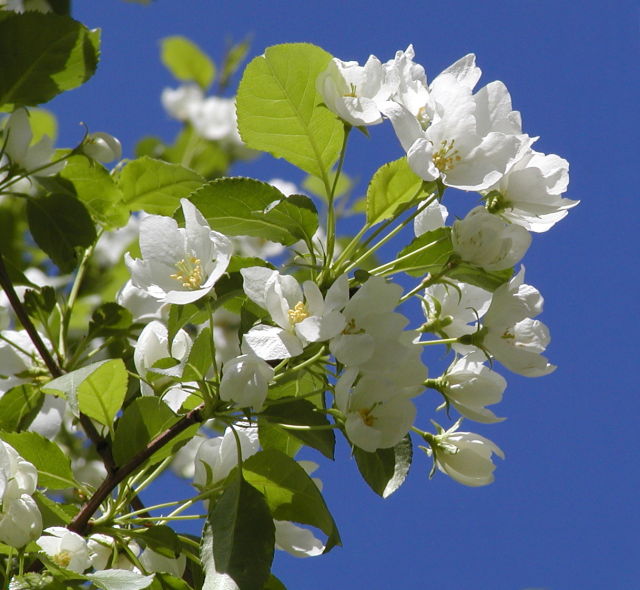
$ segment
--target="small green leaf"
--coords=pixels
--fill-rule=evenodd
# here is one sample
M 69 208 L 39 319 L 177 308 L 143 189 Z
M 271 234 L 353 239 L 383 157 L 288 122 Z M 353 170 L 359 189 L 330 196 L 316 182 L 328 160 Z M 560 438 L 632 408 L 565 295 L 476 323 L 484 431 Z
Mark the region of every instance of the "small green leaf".
M 63 272 L 71 272 L 77 264 L 77 257 L 76 248 L 87 248 L 96 240 L 96 232 L 92 219 L 83 203 L 77 199 L 64 193 L 56 193 L 46 197 L 35 197 L 27 199 L 27 217 L 31 234 L 38 245 Z
M 57 120 L 54 114 L 46 109 L 40 108 L 29 109 L 29 115 L 30 123 L 33 135 L 31 145 L 38 143 L 42 138 L 45 135 L 55 142 L 57 135 Z
M 154 580 L 150 586 L 148 586 L 148 590 L 191 590 L 194 588 L 183 580 L 167 573 L 155 572 Z
M 372 225 L 393 217 L 401 207 L 413 202 L 423 184 L 423 180 L 410 169 L 406 157 L 399 159 L 384 165 L 376 171 L 367 189 L 366 202 L 366 209 L 367 223 Z
M 117 183 L 124 196 L 122 204 L 131 211 L 142 210 L 152 214 L 171 216 L 180 205 L 180 199 L 188 197 L 190 193 L 202 185 L 204 181 L 200 175 L 193 171 L 175 164 L 171 164 L 150 158 L 145 157 L 129 162 L 123 169 L 117 179 Z
M 211 331 L 209 327 L 205 327 L 198 335 L 193 343 L 184 371 L 183 376 L 183 381 L 196 380 L 202 380 L 210 369 L 212 365 Z
M 212 60 L 192 41 L 182 36 L 172 36 L 162 39 L 161 44 L 161 61 L 178 80 L 197 83 L 202 89 L 206 89 L 213 82 L 215 75 L 215 66 Z
M 318 46 L 302 43 L 277 45 L 267 48 L 263 55 L 255 58 L 248 64 L 240 83 L 236 100 L 239 132 L 248 147 L 268 152 L 279 158 L 283 158 L 294 165 L 311 174 L 321 177 L 327 173 L 339 156 L 344 134 L 344 127 L 334 114 L 319 104 L 323 101 L 316 91 L 316 78 L 326 68 L 332 56 Z
M 229 483 L 211 511 L 208 520 L 211 530 L 211 537 L 216 541 L 204 540 L 202 548 L 202 558 L 208 578 L 212 569 L 213 577 L 217 572 L 229 575 L 242 590 L 262 590 L 268 579 L 274 554 L 275 528 L 270 511 L 264 496 L 238 474 L 230 479 Z M 212 554 L 215 568 L 211 562 Z
M 44 400 L 44 396 L 40 389 L 30 384 L 25 384 L 14 387 L 5 393 L 0 397 L 0 430 L 10 432 L 26 430 L 37 415 L 41 408 Z
M 58 175 L 72 184 L 76 196 L 86 207 L 95 220 L 107 229 L 113 229 L 124 226 L 129 218 L 129 212 L 119 205 L 123 197 L 122 193 L 107 170 L 101 164 L 81 155 L 77 155 L 68 159 L 65 167 Z
M 286 588 L 282 582 L 275 576 L 271 574 L 267 583 L 264 587 L 264 590 L 286 590 Z
M 38 485 L 54 489 L 63 489 L 73 486 L 74 477 L 70 465 L 69 457 L 53 442 L 34 432 L 7 433 L 2 431 L 0 438 L 10 445 L 25 459 L 33 464 L 38 469 Z
M 206 308 L 199 302 L 183 305 L 171 305 L 169 312 L 169 316 L 167 324 L 168 330 L 168 340 L 170 348 L 174 339 L 179 330 L 189 323 L 198 324 L 205 322 L 208 318 L 208 313 Z
M 274 404 L 266 408 L 261 414 L 264 418 L 275 424 L 290 424 L 296 426 L 329 426 L 330 424 L 325 415 L 316 411 L 316 407 L 309 401 L 305 399 L 294 399 L 290 402 Z M 308 430 L 288 429 L 284 426 L 280 426 L 291 436 L 316 449 L 330 459 L 334 459 L 335 437 L 333 430 Z
M 510 268 L 499 271 L 487 271 L 481 268 L 462 262 L 453 267 L 447 276 L 454 279 L 477 286 L 492 292 L 511 278 L 514 270 Z
M 325 552 L 341 542 L 336 525 L 317 486 L 301 466 L 294 460 L 283 453 L 271 449 L 261 451 L 247 459 L 243 464 L 243 474 L 247 481 L 264 495 L 274 519 L 296 522 L 316 527 L 321 530 L 328 536 Z
M 61 16 L 51 13 L 28 12 L 3 18 L 0 22 L 0 53 L 3 65 L 0 77 L 0 109 L 13 110 L 14 106 L 21 105 L 31 106 L 46 102 L 61 92 L 72 89 L 82 84 L 92 76 L 97 66 L 99 51 L 99 31 L 90 31 L 80 23 L 67 16 Z
M 403 271 L 413 276 L 423 277 L 427 272 L 435 273 L 441 270 L 448 261 L 453 253 L 449 227 L 443 227 L 433 231 L 427 232 L 416 238 L 406 247 L 398 253 L 397 257 L 403 259 L 392 266 L 394 271 Z
M 33 497 L 37 504 L 43 518 L 43 528 L 54 526 L 65 526 L 69 524 L 78 511 L 78 507 L 70 504 L 63 504 L 52 500 L 43 493 L 36 491 Z
M 190 199 L 207 220 L 211 228 L 229 235 L 246 235 L 258 237 L 289 245 L 294 243 L 317 222 L 315 208 L 306 201 L 295 200 L 291 201 L 272 185 L 249 178 L 222 178 L 205 184 L 192 195 Z M 272 214 L 272 209 L 281 206 L 277 212 Z M 295 226 L 298 237 L 291 232 Z
M 247 37 L 242 41 L 230 47 L 223 57 L 219 84 L 221 89 L 226 88 L 229 83 L 230 79 L 238 69 L 246 57 L 250 46 L 250 39 Z
M 413 451 L 410 437 L 406 436 L 403 440 L 394 447 L 378 449 L 374 452 L 367 452 L 357 447 L 354 448 L 354 454 L 360 473 L 372 490 L 382 497 L 387 498 L 401 486 L 407 475 L 412 461 Z
M 218 177 L 226 172 L 230 163 L 230 154 L 218 142 L 207 140 L 199 136 L 190 124 L 185 124 L 181 130 L 175 140 L 173 145 L 164 148 L 157 156 L 170 162 L 187 166 L 191 169 L 207 179 Z M 146 149 L 159 149 L 158 145 L 149 143 Z
M 328 200 L 327 188 L 322 180 L 316 176 L 310 175 L 305 178 L 301 186 L 307 191 L 315 195 L 324 200 Z M 352 179 L 343 172 L 341 173 L 337 183 L 334 194 L 334 198 L 338 198 L 349 192 L 354 184 Z M 334 182 L 336 171 L 334 170 L 328 174 L 329 186 L 332 187 Z
M 293 458 L 303 445 L 302 441 L 289 434 L 293 431 L 283 429 L 276 424 L 271 423 L 266 418 L 258 417 L 258 429 L 260 444 L 263 449 L 275 449 Z
M 109 336 L 126 334 L 131 326 L 133 319 L 131 312 L 125 308 L 114 302 L 108 302 L 101 305 L 92 313 L 91 320 L 89 324 L 89 333 L 92 338 L 103 336 Z
M 79 386 L 77 390 L 77 397 L 80 411 L 104 425 L 110 427 L 117 413 L 121 408 L 126 395 L 128 382 L 128 374 L 122 359 L 112 359 L 105 362 L 88 376 Z
M 268 210 L 265 216 L 266 219 L 287 229 L 291 235 L 300 240 L 304 240 L 307 244 L 311 244 L 314 235 L 318 228 L 318 217 L 317 210 L 313 202 L 307 197 L 303 195 L 291 195 L 282 200 L 276 205 Z

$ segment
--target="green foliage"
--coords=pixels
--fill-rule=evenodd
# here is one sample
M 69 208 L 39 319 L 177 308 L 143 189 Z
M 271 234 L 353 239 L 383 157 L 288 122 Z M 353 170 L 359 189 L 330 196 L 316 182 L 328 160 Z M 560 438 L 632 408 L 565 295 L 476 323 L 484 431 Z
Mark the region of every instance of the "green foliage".
M 212 60 L 193 42 L 183 36 L 173 36 L 162 39 L 161 44 L 161 61 L 178 80 L 189 82 L 196 82 L 201 88 L 206 89 L 213 82 L 215 75 L 215 66 Z
M 206 573 L 205 588 L 214 581 L 217 576 L 216 572 L 228 574 L 242 590 L 263 590 L 269 575 L 274 552 L 275 536 L 275 529 L 271 514 L 264 495 L 242 478 L 239 472 L 230 481 L 222 495 L 211 510 L 208 518 L 209 530 L 204 532 L 201 554 Z
M 393 448 L 378 449 L 374 452 L 367 452 L 354 446 L 354 456 L 360 473 L 372 490 L 385 499 L 396 491 L 404 482 L 410 468 L 413 454 L 411 438 L 407 436 Z
M 148 547 L 159 554 L 169 558 L 174 558 L 179 555 L 181 548 L 181 544 L 176 532 L 168 526 L 164 525 L 157 525 L 149 528 L 135 529 L 135 538 L 143 542 Z
M 55 141 L 57 137 L 57 119 L 53 113 L 43 108 L 33 108 L 29 110 L 29 120 L 33 136 L 32 139 L 32 146 L 41 140 L 44 135 L 48 136 L 51 140 Z
M 43 493 L 37 491 L 33 496 L 39 508 L 43 518 L 43 527 L 58 526 L 65 526 L 69 524 L 77 512 L 77 507 L 71 504 L 64 504 L 60 502 L 56 502 L 49 498 Z
M 185 124 L 171 146 L 165 146 L 161 143 L 155 143 L 151 137 L 146 146 L 147 155 L 153 155 L 169 162 L 186 166 L 207 179 L 218 177 L 226 172 L 230 163 L 230 154 L 218 142 L 205 139 L 199 136 L 190 124 Z
M 44 400 L 44 396 L 40 389 L 31 384 L 23 384 L 12 388 L 0 397 L 0 430 L 8 432 L 18 432 L 24 430 L 29 426 L 40 410 Z
M 84 204 L 95 221 L 109 230 L 124 226 L 129 218 L 128 211 L 119 204 L 123 198 L 123 194 L 108 171 L 100 164 L 82 155 L 77 155 L 69 158 L 63 170 L 59 173 L 59 177 L 71 183 L 74 195 Z
M 142 157 L 127 164 L 123 169 L 117 179 L 117 184 L 123 194 L 122 205 L 133 211 L 144 209 L 147 213 L 171 216 L 180 205 L 180 199 L 185 198 L 204 182 L 201 176 L 193 171 L 178 165 L 164 162 L 147 157 Z
M 80 200 L 63 193 L 55 193 L 49 196 L 29 198 L 27 202 L 27 219 L 31 233 L 36 243 L 51 259 L 62 272 L 71 272 L 78 263 L 77 248 L 86 248 L 92 245 L 96 239 L 96 231 L 92 220 L 85 206 Z
M 98 62 L 100 38 L 98 30 L 90 31 L 80 23 L 67 16 L 30 12 L 8 16 L 0 21 L 0 56 L 3 65 L 0 80 L 0 110 L 12 110 L 19 105 L 31 106 L 46 102 L 61 92 L 75 88 L 89 79 L 95 71 Z
M 402 207 L 415 203 L 416 196 L 420 194 L 423 181 L 410 168 L 405 157 L 386 164 L 378 169 L 372 178 L 367 190 L 366 201 L 366 215 L 368 224 L 373 225 L 387 219 L 394 217 Z
M 261 451 L 245 460 L 243 464 L 243 475 L 249 483 L 264 494 L 273 518 L 280 520 L 286 520 L 316 527 L 321 530 L 328 536 L 325 552 L 341 542 L 336 525 L 317 486 L 301 466 L 290 457 L 276 450 L 270 449 Z
M 251 148 L 268 152 L 276 157 L 284 159 L 305 171 L 319 177 L 325 177 L 338 156 L 342 145 L 344 131 L 342 123 L 331 113 L 320 105 L 321 99 L 315 87 L 317 77 L 328 65 L 332 56 L 320 48 L 310 44 L 298 43 L 277 45 L 267 48 L 264 54 L 253 59 L 246 68 L 239 87 L 236 101 L 239 131 L 245 143 Z
M 128 375 L 124 362 L 120 359 L 112 359 L 104 362 L 86 377 L 79 385 L 77 389 L 77 397 L 80 412 L 108 427 L 112 425 L 114 418 L 122 406 L 126 396 Z
M 64 453 L 57 444 L 34 432 L 24 432 L 16 433 L 0 432 L 0 438 L 11 446 L 25 459 L 33 464 L 38 470 L 38 482 L 39 486 L 57 490 L 71 487 L 74 477 L 70 465 L 69 457 Z
M 89 326 L 89 335 L 93 338 L 101 336 L 105 337 L 117 335 L 126 335 L 128 332 L 133 320 L 131 312 L 125 308 L 113 302 L 107 302 L 95 309 L 91 316 L 91 320 Z
M 301 239 L 310 240 L 318 225 L 317 212 L 314 205 L 308 198 L 297 195 L 288 198 L 272 185 L 249 178 L 223 178 L 206 184 L 191 195 L 190 199 L 201 212 L 212 228 L 228 235 L 246 235 L 260 237 L 287 245 L 290 245 Z

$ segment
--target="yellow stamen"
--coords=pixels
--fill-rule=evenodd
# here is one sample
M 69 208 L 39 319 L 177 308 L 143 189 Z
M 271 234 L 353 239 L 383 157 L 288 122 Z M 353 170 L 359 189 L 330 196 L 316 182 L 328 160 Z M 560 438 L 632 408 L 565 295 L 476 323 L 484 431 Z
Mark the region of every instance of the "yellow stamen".
M 458 150 L 454 148 L 455 140 L 447 141 L 449 140 L 442 140 L 440 149 L 437 152 L 433 154 L 433 162 L 440 171 L 444 173 L 452 169 L 456 163 L 460 161 L 461 157 Z
M 376 420 L 376 418 L 372 414 L 373 408 L 368 409 L 366 408 L 362 408 L 357 411 L 361 417 L 364 424 L 369 427 L 373 426 Z
M 342 95 L 345 97 L 350 97 L 357 98 L 356 89 L 355 85 L 351 83 L 350 88 L 350 92 L 346 94 Z
M 291 324 L 296 324 L 302 321 L 310 316 L 310 314 L 306 305 L 306 304 L 301 301 L 295 305 L 293 309 L 288 309 L 288 314 Z
M 347 323 L 346 327 L 343 329 L 342 334 L 347 335 L 351 335 L 365 333 L 364 329 L 358 328 L 355 323 L 355 321 L 352 317 Z
M 58 553 L 52 557 L 52 561 L 58 565 L 62 567 L 67 568 L 71 561 L 72 557 L 71 553 L 67 550 L 63 550 Z
M 174 265 L 178 272 L 169 276 L 174 279 L 180 282 L 182 287 L 195 290 L 201 287 L 203 280 L 201 261 L 193 255 L 187 259 L 182 259 Z

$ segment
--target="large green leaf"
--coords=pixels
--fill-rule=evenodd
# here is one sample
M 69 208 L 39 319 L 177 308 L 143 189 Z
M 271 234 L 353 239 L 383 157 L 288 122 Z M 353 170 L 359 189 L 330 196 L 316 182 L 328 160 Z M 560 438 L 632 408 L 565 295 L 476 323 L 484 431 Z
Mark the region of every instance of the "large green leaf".
M 405 157 L 386 164 L 378 169 L 372 178 L 367 190 L 366 201 L 366 210 L 367 222 L 372 225 L 394 216 L 400 207 L 412 202 L 420 190 L 423 182 L 410 168 Z
M 171 164 L 144 156 L 130 162 L 125 166 L 117 179 L 117 183 L 123 194 L 122 204 L 132 211 L 144 209 L 147 213 L 171 216 L 180 205 L 180 199 L 185 198 L 192 192 L 203 184 L 204 180 L 196 172 L 175 164 Z
M 96 232 L 92 219 L 83 203 L 74 197 L 63 193 L 55 193 L 49 196 L 28 198 L 27 203 L 27 217 L 31 233 L 36 243 L 51 259 L 62 272 L 69 272 L 73 270 L 77 263 L 76 247 L 87 248 L 96 240 Z
M 126 224 L 129 218 L 128 210 L 118 205 L 123 197 L 122 193 L 107 170 L 100 164 L 82 155 L 77 155 L 68 159 L 65 167 L 58 175 L 69 181 L 73 186 L 77 198 L 84 203 L 93 218 L 107 229 L 112 229 L 120 227 Z
M 401 270 L 413 276 L 422 276 L 428 272 L 434 273 L 440 271 L 449 260 L 453 252 L 450 236 L 450 228 L 443 227 L 433 231 L 427 232 L 416 238 L 406 247 L 399 252 L 396 257 L 401 260 L 393 265 L 393 271 Z
M 25 430 L 31 423 L 39 412 L 44 400 L 44 396 L 40 389 L 31 384 L 24 384 L 15 387 L 4 393 L 0 399 L 0 430 L 11 432 Z
M 124 362 L 120 359 L 112 359 L 105 362 L 89 375 L 77 388 L 77 398 L 80 411 L 104 425 L 110 427 L 117 413 L 121 408 L 126 395 L 128 382 L 128 374 Z
M 374 452 L 367 452 L 357 447 L 354 448 L 354 454 L 359 471 L 372 490 L 384 498 L 388 497 L 400 487 L 404 481 L 411 465 L 413 454 L 411 440 L 408 435 L 399 443 L 395 447 L 378 449 Z
M 308 198 L 297 195 L 288 198 L 272 185 L 249 178 L 223 178 L 206 183 L 189 198 L 205 217 L 212 228 L 228 235 L 250 235 L 289 245 L 301 239 L 310 239 L 318 225 L 317 213 L 313 204 Z
M 317 486 L 301 466 L 290 457 L 276 450 L 268 449 L 249 457 L 243 464 L 243 475 L 250 484 L 263 493 L 274 518 L 278 520 L 286 520 L 316 527 L 324 532 L 328 536 L 325 552 L 341 542 L 336 525 Z
M 293 399 L 283 404 L 281 399 L 277 404 L 269 405 L 262 413 L 262 417 L 284 430 L 291 436 L 316 449 L 330 459 L 334 459 L 335 441 L 334 431 L 330 429 L 310 430 L 305 430 L 304 426 L 328 427 L 330 424 L 325 415 L 317 411 L 315 405 L 305 399 Z M 303 427 L 302 429 L 287 429 L 279 424 L 286 424 Z
M 31 106 L 46 102 L 61 92 L 75 88 L 90 78 L 96 70 L 99 53 L 99 31 L 90 31 L 80 23 L 66 16 L 28 12 L 3 18 L 0 22 L 0 60 L 2 64 L 0 71 L 0 110 L 11 110 L 18 105 Z
M 9 433 L 1 432 L 0 438 L 10 445 L 25 459 L 33 464 L 38 470 L 38 485 L 54 489 L 63 489 L 73 486 L 74 477 L 70 465 L 69 457 L 53 442 L 34 432 Z
M 240 83 L 236 100 L 239 132 L 247 145 L 252 148 L 269 152 L 276 157 L 283 158 L 306 172 L 321 177 L 326 174 L 337 159 L 341 148 L 344 131 L 343 124 L 328 110 L 319 104 L 323 101 L 316 90 L 316 79 L 329 63 L 331 55 L 315 45 L 300 43 L 275 45 L 266 49 L 264 54 L 253 59 L 246 68 Z
M 215 66 L 211 59 L 192 41 L 182 36 L 172 36 L 163 39 L 161 43 L 161 61 L 178 80 L 196 82 L 201 88 L 206 89 L 212 82 L 215 76 Z
M 203 536 L 202 559 L 209 581 L 205 580 L 204 588 L 214 587 L 210 578 L 220 574 L 225 574 L 232 578 L 241 590 L 262 590 L 268 579 L 273 558 L 275 542 L 275 529 L 271 513 L 263 495 L 238 474 L 231 480 L 211 511 L 208 520 L 211 532 Z

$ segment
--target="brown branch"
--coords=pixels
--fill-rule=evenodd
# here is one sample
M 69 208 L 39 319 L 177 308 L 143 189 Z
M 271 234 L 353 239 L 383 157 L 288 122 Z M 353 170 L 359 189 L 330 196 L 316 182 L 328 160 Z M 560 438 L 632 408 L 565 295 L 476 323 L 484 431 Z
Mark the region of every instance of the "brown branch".
M 93 495 L 67 527 L 70 530 L 84 536 L 90 530 L 90 519 L 109 496 L 118 484 L 139 467 L 157 451 L 193 424 L 199 423 L 202 419 L 201 412 L 204 408 L 204 403 L 185 415 L 171 427 L 158 435 L 151 441 L 127 463 L 110 473 Z

